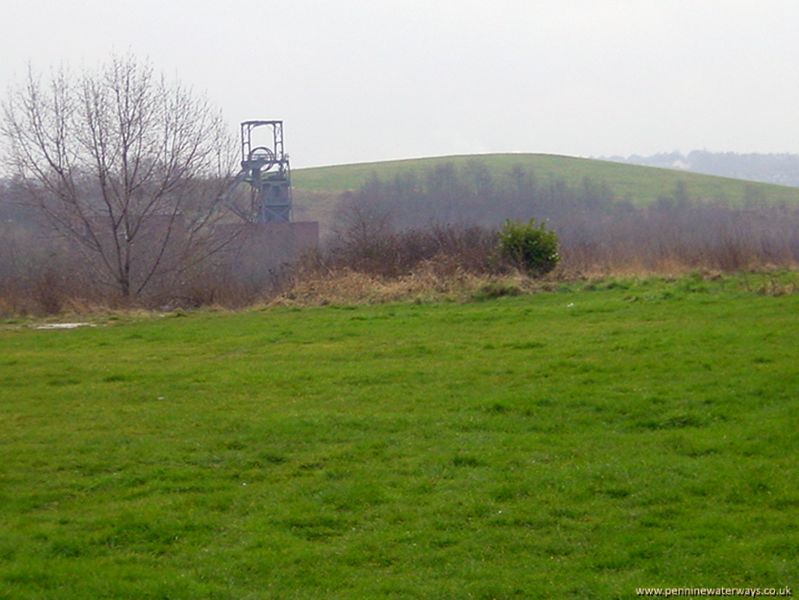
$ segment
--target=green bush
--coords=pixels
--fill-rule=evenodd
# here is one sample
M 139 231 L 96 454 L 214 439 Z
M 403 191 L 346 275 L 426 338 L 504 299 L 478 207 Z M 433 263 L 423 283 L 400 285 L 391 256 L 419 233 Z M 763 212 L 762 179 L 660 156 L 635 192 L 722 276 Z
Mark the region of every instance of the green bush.
M 557 235 L 554 231 L 547 229 L 544 223 L 537 224 L 534 218 L 527 223 L 510 221 L 506 221 L 499 233 L 498 248 L 501 257 L 518 268 L 534 276 L 541 276 L 553 270 L 560 259 L 558 252 L 559 242 Z

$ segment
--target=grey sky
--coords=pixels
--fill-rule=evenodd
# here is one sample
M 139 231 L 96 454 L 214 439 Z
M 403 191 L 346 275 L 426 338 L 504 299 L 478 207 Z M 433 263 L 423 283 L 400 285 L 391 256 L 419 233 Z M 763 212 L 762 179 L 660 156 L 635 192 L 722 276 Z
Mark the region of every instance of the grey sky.
M 286 122 L 286 141 L 295 167 L 446 154 L 513 151 L 597 155 L 700 149 L 724 151 L 799 152 L 799 7 L 797 0 L 384 0 L 281 0 L 143 0 L 125 1 L 103 0 L 0 0 L 3 25 L 0 35 L 0 87 L 24 75 L 29 61 L 40 71 L 65 62 L 74 67 L 97 64 L 114 51 L 149 58 L 156 67 L 206 93 L 222 109 L 232 128 L 246 118 L 283 118 Z

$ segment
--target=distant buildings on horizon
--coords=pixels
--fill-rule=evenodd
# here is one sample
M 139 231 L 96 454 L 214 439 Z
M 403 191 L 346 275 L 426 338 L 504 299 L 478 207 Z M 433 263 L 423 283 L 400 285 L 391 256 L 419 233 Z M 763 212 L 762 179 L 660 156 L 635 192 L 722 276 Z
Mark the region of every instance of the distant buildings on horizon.
M 799 154 L 768 154 L 697 151 L 684 154 L 679 152 L 661 153 L 645 156 L 640 155 L 599 157 L 604 160 L 646 166 L 683 170 L 699 173 L 790 186 L 799 187 Z

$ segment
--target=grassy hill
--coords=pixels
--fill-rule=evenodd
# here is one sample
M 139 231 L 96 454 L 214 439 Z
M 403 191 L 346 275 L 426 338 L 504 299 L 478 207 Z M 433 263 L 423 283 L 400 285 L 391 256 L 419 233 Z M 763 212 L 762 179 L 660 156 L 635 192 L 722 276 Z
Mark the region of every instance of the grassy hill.
M 153 598 L 632 598 L 638 586 L 793 586 L 799 577 L 798 374 L 795 330 L 799 296 L 757 294 L 765 275 L 738 279 L 613 281 L 568 286 L 558 292 L 464 304 L 415 304 L 175 315 L 66 331 L 42 331 L 0 323 L 0 598 Z
M 534 172 L 538 179 L 557 178 L 579 186 L 585 176 L 597 182 L 605 182 L 615 193 L 618 198 L 638 204 L 653 202 L 658 196 L 672 194 L 678 182 L 683 182 L 690 198 L 724 200 L 734 204 L 741 204 L 748 198 L 776 202 L 799 203 L 799 188 L 794 188 L 672 170 L 623 164 L 598 160 L 541 154 L 488 154 L 484 155 L 450 156 L 298 169 L 293 172 L 293 183 L 296 190 L 314 192 L 338 192 L 359 187 L 374 173 L 383 178 L 389 178 L 403 171 L 412 170 L 422 172 L 448 162 L 460 167 L 467 165 L 470 161 L 479 160 L 498 174 L 506 173 L 516 164 Z

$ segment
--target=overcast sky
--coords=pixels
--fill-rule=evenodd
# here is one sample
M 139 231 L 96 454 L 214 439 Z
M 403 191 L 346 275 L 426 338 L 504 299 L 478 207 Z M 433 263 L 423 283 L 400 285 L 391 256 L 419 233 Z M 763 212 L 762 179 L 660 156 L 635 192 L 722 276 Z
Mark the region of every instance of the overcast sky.
M 295 167 L 436 155 L 518 151 L 588 156 L 700 149 L 720 151 L 799 152 L 799 1 L 795 0 L 253 0 L 37 0 L 1 0 L 0 87 L 24 76 L 29 62 L 40 72 L 65 62 L 75 68 L 97 65 L 112 53 L 133 53 L 205 94 L 222 109 L 233 130 L 242 119 L 284 119 L 287 150 Z

